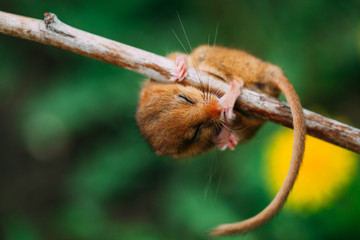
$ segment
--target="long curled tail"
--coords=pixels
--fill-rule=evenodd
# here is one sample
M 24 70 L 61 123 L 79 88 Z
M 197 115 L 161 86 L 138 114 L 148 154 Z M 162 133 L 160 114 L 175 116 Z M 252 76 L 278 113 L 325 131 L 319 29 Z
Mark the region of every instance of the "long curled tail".
M 270 80 L 280 88 L 289 104 L 293 118 L 294 134 L 293 148 L 292 157 L 287 175 L 280 189 L 274 198 L 268 206 L 255 216 L 243 221 L 229 224 L 222 224 L 213 229 L 210 233 L 211 236 L 221 236 L 245 233 L 250 231 L 262 225 L 267 222 L 279 212 L 283 206 L 292 188 L 298 174 L 304 152 L 305 144 L 306 129 L 302 106 L 301 106 L 299 98 L 291 84 L 284 75 L 280 76 L 275 77 Z

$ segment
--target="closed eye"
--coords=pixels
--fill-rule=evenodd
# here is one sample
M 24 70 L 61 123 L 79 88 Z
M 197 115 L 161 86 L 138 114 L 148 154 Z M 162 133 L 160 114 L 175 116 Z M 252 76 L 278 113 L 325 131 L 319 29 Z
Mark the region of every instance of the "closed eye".
M 194 104 L 194 102 L 190 100 L 186 97 L 185 96 L 180 94 L 180 95 L 177 96 L 182 99 L 191 104 Z
M 199 125 L 197 125 L 193 136 L 190 141 L 193 142 L 199 133 L 200 132 L 200 128 L 202 124 L 201 122 Z
M 206 71 L 208 72 L 205 72 L 212 76 L 219 79 L 220 80 L 226 82 L 224 78 L 214 73 Z

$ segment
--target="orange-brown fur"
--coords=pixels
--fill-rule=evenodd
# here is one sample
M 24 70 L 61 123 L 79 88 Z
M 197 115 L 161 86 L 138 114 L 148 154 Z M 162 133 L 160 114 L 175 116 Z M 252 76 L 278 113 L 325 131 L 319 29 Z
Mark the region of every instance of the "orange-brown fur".
M 203 94 L 197 89 L 191 86 L 184 86 L 178 83 L 174 84 L 159 83 L 152 80 L 145 81 L 140 95 L 140 99 L 136 116 L 137 122 L 140 130 L 145 139 L 149 142 L 150 146 L 160 155 L 170 155 L 176 158 L 187 157 L 200 154 L 211 149 L 214 145 L 212 141 L 212 125 L 218 121 L 220 116 L 220 110 L 216 106 L 216 98 L 210 94 L 209 104 L 206 104 L 203 98 Z M 201 123 L 205 123 L 201 125 L 201 136 L 196 137 L 195 141 L 190 142 L 197 128 Z M 178 97 L 180 93 L 190 100 L 198 104 L 192 105 Z
M 236 80 L 242 80 L 245 87 L 254 91 L 274 97 L 278 97 L 280 93 L 279 89 L 275 84 L 270 81 L 269 75 L 275 73 L 279 75 L 283 75 L 281 69 L 269 63 L 263 61 L 243 51 L 216 46 L 209 47 L 206 44 L 195 49 L 189 56 L 189 65 L 201 71 L 228 83 L 233 79 Z M 239 136 L 240 142 L 249 140 L 264 123 L 265 121 L 248 113 L 243 112 L 235 106 L 235 110 L 236 118 L 233 122 L 232 129 L 240 133 Z
M 175 157 L 188 157 L 208 151 L 215 145 L 212 139 L 213 129 L 220 120 L 217 104 L 218 96 L 210 92 L 208 93 L 210 101 L 204 98 L 204 89 L 199 89 L 179 83 L 159 83 L 149 80 L 144 83 L 141 93 L 136 118 L 141 132 L 152 148 L 160 155 L 171 155 Z M 294 140 L 293 155 L 288 174 L 283 185 L 271 203 L 259 214 L 242 222 L 221 225 L 210 232 L 214 236 L 222 236 L 247 232 L 262 225 L 269 220 L 282 208 L 293 185 L 299 169 L 303 154 L 306 131 L 304 117 L 298 96 L 290 83 L 278 67 L 263 61 L 243 51 L 214 46 L 199 46 L 188 57 L 188 65 L 203 73 L 208 74 L 228 83 L 234 79 L 239 81 L 243 80 L 245 87 L 273 97 L 278 97 L 280 90 L 283 92 L 290 105 L 294 121 Z M 235 118 L 232 122 L 231 129 L 235 131 L 241 142 L 250 138 L 265 121 L 243 112 L 235 106 Z M 183 93 L 192 98 L 197 104 L 179 104 L 178 95 Z M 186 141 L 193 135 L 196 128 L 202 122 L 204 126 L 191 144 Z M 177 56 L 176 52 L 167 57 L 173 59 Z
M 269 80 L 269 74 L 276 74 L 281 75 L 282 73 L 281 69 L 269 63 L 263 61 L 243 51 L 232 49 L 215 46 L 210 47 L 205 45 L 197 48 L 190 54 L 190 65 L 203 72 L 219 78 L 227 83 L 231 79 L 237 80 L 242 79 L 244 82 L 246 87 L 255 91 L 261 92 L 274 97 L 278 97 L 280 92 L 277 86 Z

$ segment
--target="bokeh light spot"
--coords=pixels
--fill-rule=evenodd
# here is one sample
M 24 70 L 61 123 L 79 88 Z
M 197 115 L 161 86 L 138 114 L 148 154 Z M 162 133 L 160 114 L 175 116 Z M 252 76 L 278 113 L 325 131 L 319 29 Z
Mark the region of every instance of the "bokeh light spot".
M 291 193 L 290 194 L 285 207 L 298 211 L 314 212 L 332 204 L 343 188 L 351 182 L 355 175 L 357 167 L 357 154 L 313 137 L 307 135 L 305 153 L 298 178 Z M 283 129 L 273 135 L 270 140 L 264 157 L 265 176 L 267 184 L 272 194 L 275 194 L 280 188 L 286 176 L 289 166 L 292 152 L 293 138 L 293 131 L 289 129 Z

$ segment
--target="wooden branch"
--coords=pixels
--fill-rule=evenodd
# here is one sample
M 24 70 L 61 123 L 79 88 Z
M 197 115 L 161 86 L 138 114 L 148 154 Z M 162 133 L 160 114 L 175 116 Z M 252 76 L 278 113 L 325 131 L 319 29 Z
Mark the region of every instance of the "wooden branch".
M 39 20 L 2 12 L 0 10 L 0 32 L 10 35 L 53 46 L 73 52 L 88 57 L 96 59 L 122 67 L 159 81 L 168 82 L 174 68 L 174 62 L 164 57 L 117 42 L 71 27 L 63 23 L 52 13 L 45 13 L 45 20 Z M 355 152 L 360 153 L 360 130 L 350 126 L 307 110 L 304 110 L 308 134 L 324 140 Z M 242 110 L 251 112 L 262 118 L 288 127 L 292 127 L 292 119 L 290 109 L 287 103 L 244 89 L 238 100 L 238 103 Z M 184 80 L 193 85 L 200 85 L 200 79 L 209 79 L 212 88 L 219 89 L 223 92 L 228 91 L 229 86 L 225 83 L 208 76 L 202 76 L 193 69 L 189 69 L 187 78 Z

